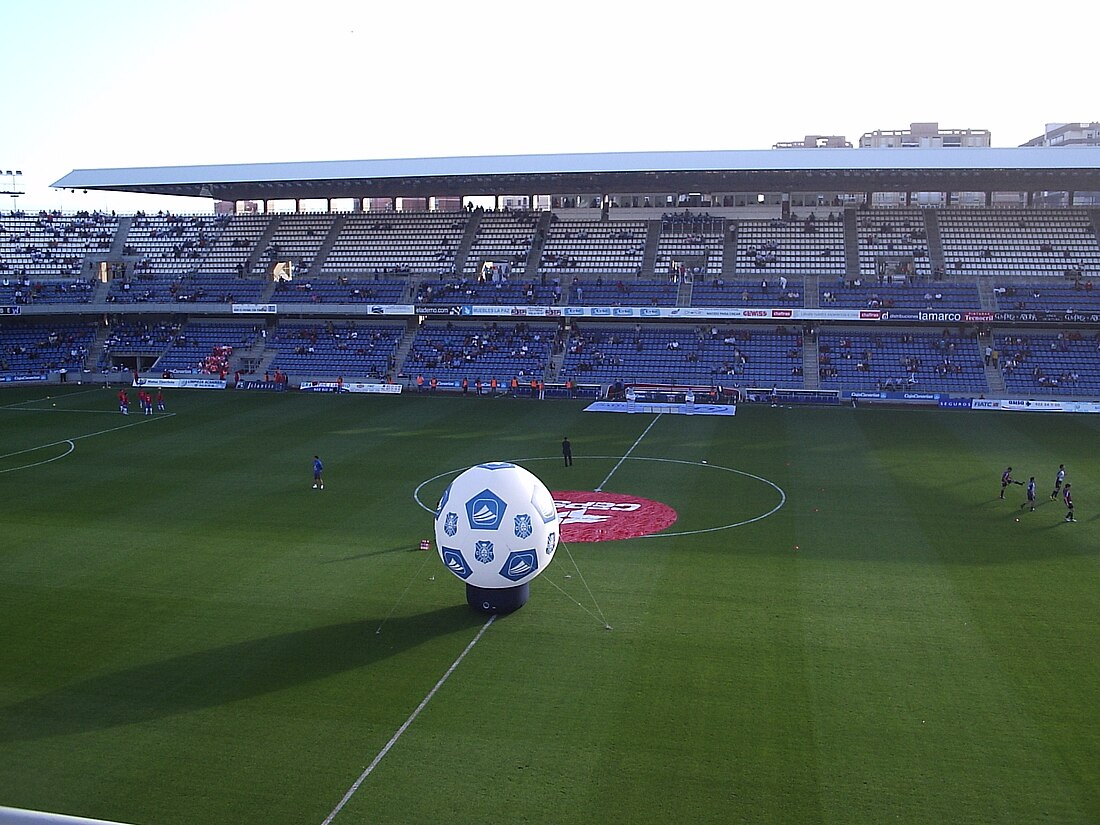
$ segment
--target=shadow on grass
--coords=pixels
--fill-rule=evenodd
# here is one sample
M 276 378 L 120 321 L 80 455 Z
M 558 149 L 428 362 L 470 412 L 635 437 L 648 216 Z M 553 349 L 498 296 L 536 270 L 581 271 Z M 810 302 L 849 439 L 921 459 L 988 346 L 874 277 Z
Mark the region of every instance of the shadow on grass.
M 95 677 L 0 709 L 0 743 L 75 734 L 139 723 L 252 698 L 371 665 L 415 647 L 431 639 L 479 627 L 485 620 L 464 604 L 412 616 L 387 620 L 382 634 L 377 634 L 379 619 L 363 620 L 296 631 L 204 650 Z
M 354 561 L 379 555 L 402 552 L 420 552 L 418 548 L 410 545 L 397 546 L 386 549 L 378 549 L 339 558 L 327 559 L 317 563 L 326 565 L 329 564 Z

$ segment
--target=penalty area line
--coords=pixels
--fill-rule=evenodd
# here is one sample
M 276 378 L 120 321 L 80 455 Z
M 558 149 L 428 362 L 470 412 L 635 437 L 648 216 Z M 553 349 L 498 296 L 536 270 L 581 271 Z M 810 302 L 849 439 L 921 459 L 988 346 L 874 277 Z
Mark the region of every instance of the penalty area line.
M 65 439 L 0 455 L 0 459 L 4 459 L 29 452 L 63 444 L 70 444 L 76 441 L 85 439 L 159 420 L 174 417 L 176 413 L 168 413 L 153 417 L 146 417 L 134 422 L 82 435 L 75 436 Z
M 321 825 L 329 825 L 351 799 L 355 793 L 416 719 L 485 633 L 497 617 L 494 612 L 479 631 L 425 697 L 351 786 L 340 801 L 323 821 Z

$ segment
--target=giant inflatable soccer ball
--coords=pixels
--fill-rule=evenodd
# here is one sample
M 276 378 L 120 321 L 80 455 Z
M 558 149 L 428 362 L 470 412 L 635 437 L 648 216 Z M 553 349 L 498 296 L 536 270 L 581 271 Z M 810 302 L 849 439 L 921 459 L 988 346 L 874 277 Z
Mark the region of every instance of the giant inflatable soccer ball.
M 526 585 L 546 568 L 552 559 L 560 536 L 559 520 L 551 493 L 539 479 L 524 468 L 508 462 L 491 462 L 472 467 L 458 476 L 443 493 L 435 515 L 436 546 L 444 564 L 454 575 L 466 582 L 471 605 L 489 610 L 493 598 L 483 604 L 475 600 L 481 597 L 480 591 L 522 588 L 522 600 L 511 609 L 526 601 Z

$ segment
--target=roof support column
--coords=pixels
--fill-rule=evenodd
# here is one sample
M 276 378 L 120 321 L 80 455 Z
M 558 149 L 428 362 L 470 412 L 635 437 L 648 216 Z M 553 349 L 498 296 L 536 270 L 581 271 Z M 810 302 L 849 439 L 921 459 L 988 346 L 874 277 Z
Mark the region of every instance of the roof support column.
M 1068 193 L 1068 206 L 1072 208 L 1075 204 L 1075 191 L 1071 189 Z
M 987 191 L 985 194 L 985 205 L 987 208 L 993 206 L 993 195 L 992 191 Z
M 864 193 L 864 205 L 869 208 L 872 204 L 873 198 L 873 194 L 870 190 Z
M 294 198 L 295 210 L 296 215 L 301 212 L 301 202 L 299 198 Z
M 905 204 L 907 208 L 911 207 L 912 201 L 912 192 L 907 190 L 905 194 Z
M 1029 190 L 1026 194 L 1026 207 L 1032 207 L 1034 202 L 1034 192 Z

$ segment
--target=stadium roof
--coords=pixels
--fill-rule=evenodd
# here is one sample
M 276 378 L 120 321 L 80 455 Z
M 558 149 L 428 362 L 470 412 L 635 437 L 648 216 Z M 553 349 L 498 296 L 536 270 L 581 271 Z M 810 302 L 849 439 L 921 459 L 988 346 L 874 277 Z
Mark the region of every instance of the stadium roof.
M 1100 147 L 965 148 L 803 149 L 559 154 L 240 164 L 73 170 L 52 187 L 216 198 L 224 200 L 362 197 L 410 197 L 511 194 L 563 194 L 723 192 L 1008 191 L 1100 191 Z

